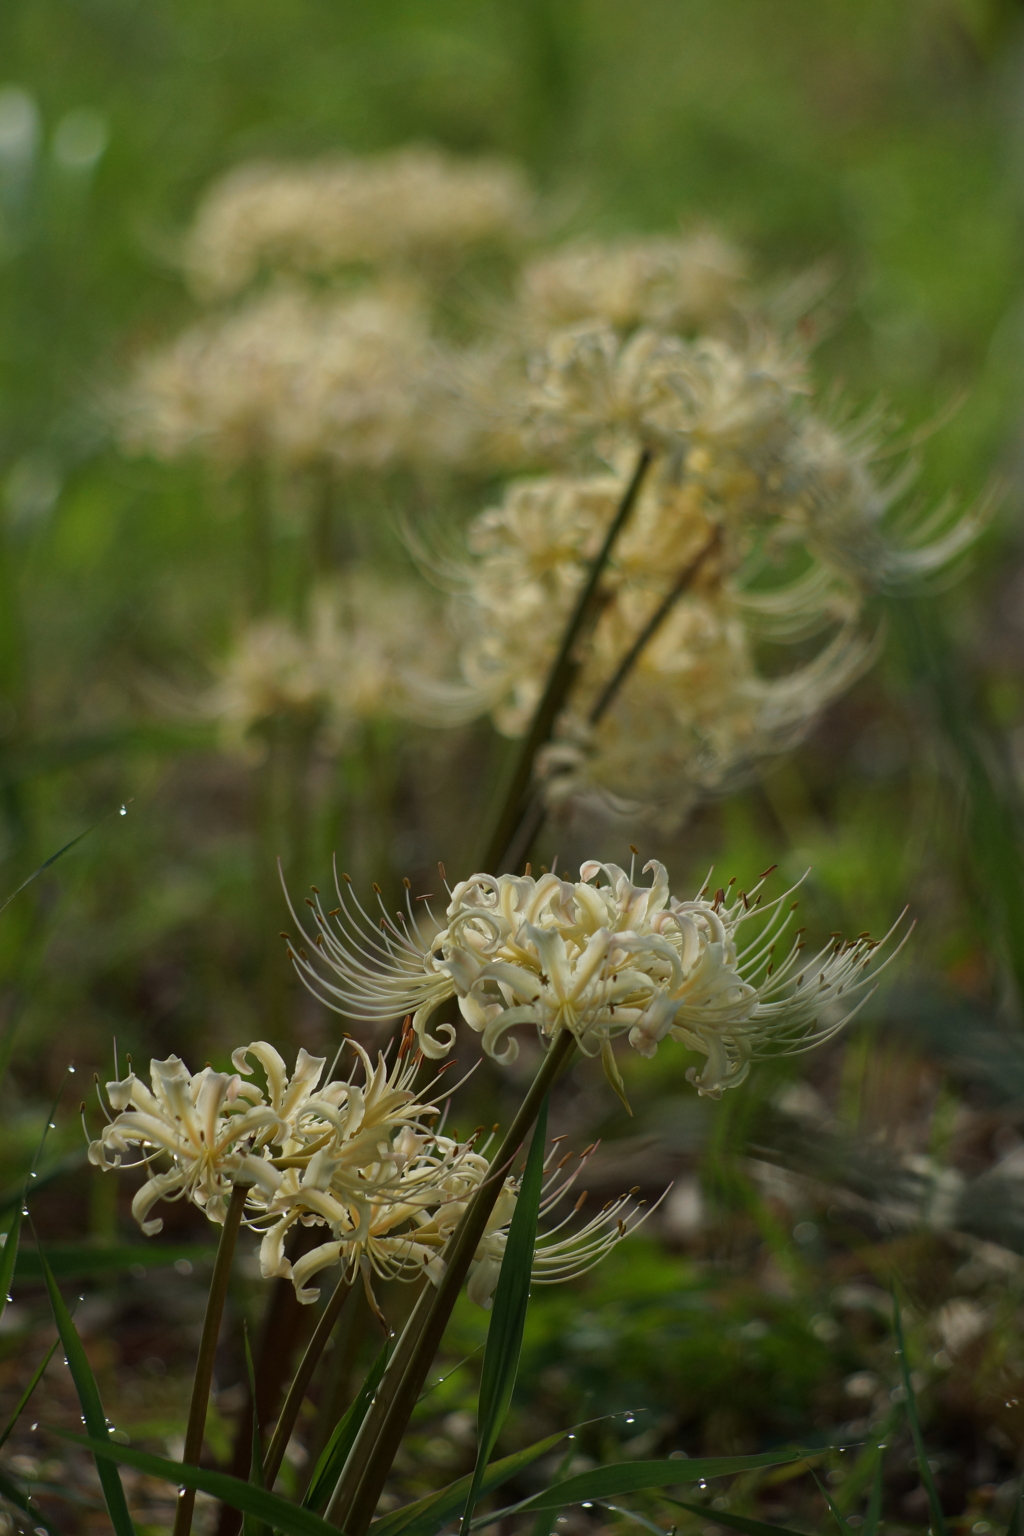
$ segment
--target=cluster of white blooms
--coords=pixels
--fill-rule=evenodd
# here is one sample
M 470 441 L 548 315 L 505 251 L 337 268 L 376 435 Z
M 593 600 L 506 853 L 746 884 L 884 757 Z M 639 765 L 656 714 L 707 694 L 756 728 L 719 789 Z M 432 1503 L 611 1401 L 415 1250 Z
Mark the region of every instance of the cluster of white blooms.
M 210 188 L 199 209 L 187 243 L 185 262 L 193 287 L 201 296 L 221 298 L 239 292 L 264 270 L 285 270 L 311 275 L 330 274 L 352 265 L 378 266 L 450 258 L 478 246 L 518 244 L 530 230 L 535 198 L 519 166 L 497 158 L 458 158 L 428 146 L 414 145 L 374 156 L 336 154 L 311 162 L 255 162 L 238 166 Z
M 220 677 L 204 701 L 204 712 L 220 722 L 226 747 L 248 753 L 262 750 L 259 733 L 279 721 L 316 734 L 321 743 L 336 748 L 343 745 L 359 722 L 384 716 L 420 717 L 425 684 L 421 674 L 426 662 L 437 665 L 449 646 L 423 590 L 356 567 L 312 591 L 304 628 L 276 615 L 254 622 L 241 633 L 223 664 Z
M 531 1025 L 545 1043 L 567 1030 L 587 1055 L 600 1055 L 612 1086 L 622 1089 L 611 1043 L 620 1035 L 646 1057 L 668 1036 L 707 1058 L 701 1071 L 690 1067 L 688 1076 L 702 1094 L 715 1097 L 744 1080 L 753 1059 L 808 1050 L 840 1030 L 866 998 L 879 945 L 864 934 L 849 942 L 834 938 L 818 953 L 806 957 L 800 933 L 776 953 L 795 906 L 789 890 L 771 902 L 763 902 L 763 879 L 748 893 L 729 887 L 688 900 L 672 897 L 664 865 L 650 861 L 651 885 L 639 887 L 620 867 L 594 861 L 584 864 L 575 884 L 549 872 L 541 877 L 477 874 L 454 887 L 443 923 L 433 920 L 427 903 L 422 920 L 407 898 L 407 915 L 368 915 L 345 881 L 337 886 L 339 906 L 327 913 L 319 899 L 310 903 L 317 930 L 309 946 L 291 954 L 301 977 L 329 1006 L 352 1017 L 383 1020 L 409 1013 L 424 1054 L 439 1059 L 451 1049 L 456 1027 L 444 1022 L 431 1034 L 430 1020 L 442 1001 L 455 997 L 462 1017 L 481 1036 L 484 1050 L 502 1063 L 514 1060 L 519 1046 L 509 1030 Z M 752 919 L 756 936 L 741 950 L 737 930 Z
M 533 329 L 547 331 L 591 320 L 605 321 L 622 331 L 648 325 L 676 332 L 706 331 L 733 317 L 745 294 L 746 264 L 742 254 L 711 230 L 684 236 L 660 236 L 568 244 L 527 263 L 522 271 L 519 299 L 521 312 Z
M 871 660 L 875 648 L 862 620 L 868 595 L 946 566 L 976 538 L 982 519 L 948 504 L 888 534 L 906 477 L 877 473 L 878 442 L 870 429 L 832 425 L 811 409 L 802 360 L 765 339 L 742 348 L 717 338 L 689 341 L 646 328 L 624 338 L 608 324 L 587 324 L 553 335 L 535 371 L 532 427 L 543 452 L 558 458 L 586 446 L 605 460 L 606 472 L 564 474 L 513 481 L 500 504 L 481 513 L 467 530 L 468 557 L 455 573 L 454 621 L 461 634 L 462 685 L 434 691 L 437 708 L 459 719 L 486 709 L 506 735 L 525 733 L 589 568 L 612 521 L 642 446 L 651 447 L 655 461 L 601 580 L 599 616 L 581 652 L 571 708 L 541 766 L 551 799 L 594 794 L 618 808 L 649 809 L 666 825 L 678 820 L 698 796 L 732 785 L 767 755 L 790 748 Z M 626 655 L 664 604 L 664 613 L 609 708 L 595 708 Z M 822 635 L 818 652 L 783 671 L 776 650 L 766 671 L 764 647 L 800 644 Z
M 89 1149 L 90 1162 L 103 1169 L 143 1166 L 149 1175 L 133 1200 L 133 1213 L 148 1236 L 161 1230 L 162 1220 L 149 1215 L 157 1201 L 186 1198 L 204 1210 L 209 1219 L 222 1225 L 234 1186 L 245 1187 L 244 1223 L 259 1235 L 262 1276 L 290 1278 L 300 1302 L 314 1302 L 320 1292 L 307 1283 L 324 1269 L 340 1267 L 346 1277 L 414 1279 L 425 1273 L 436 1283 L 444 1273 L 443 1249 L 489 1165 L 471 1141 L 461 1143 L 432 1127 L 440 1112 L 436 1103 L 414 1088 L 422 1057 L 408 1028 L 391 1066 L 380 1055 L 375 1065 L 360 1045 L 349 1041 L 361 1075 L 321 1082 L 326 1061 L 300 1050 L 292 1076 L 275 1047 L 259 1040 L 232 1053 L 233 1074 L 206 1068 L 193 1076 L 178 1057 L 151 1063 L 149 1087 L 134 1075 L 106 1084 L 112 1117 Z M 583 1272 L 638 1223 L 638 1212 L 627 1195 L 579 1229 L 559 1237 L 564 1222 L 536 1250 L 537 1279 L 549 1282 Z M 493 1289 L 518 1191 L 517 1181 L 508 1179 L 476 1253 L 471 1278 L 472 1298 L 485 1306 Z M 291 1261 L 286 1252 L 287 1237 L 299 1226 L 323 1230 L 324 1240 Z M 250 1081 L 255 1065 L 263 1073 L 265 1089 Z M 545 1211 L 565 1194 L 565 1184 L 547 1199 Z
M 412 294 L 399 288 L 364 290 L 352 295 L 326 297 L 290 288 L 274 288 L 242 308 L 194 325 L 168 347 L 143 359 L 122 408 L 124 442 L 131 449 L 171 459 L 198 452 L 229 466 L 260 458 L 297 466 L 324 458 L 346 469 L 382 470 L 407 461 L 460 462 L 472 425 L 453 388 L 441 347 L 431 339 L 427 314 Z

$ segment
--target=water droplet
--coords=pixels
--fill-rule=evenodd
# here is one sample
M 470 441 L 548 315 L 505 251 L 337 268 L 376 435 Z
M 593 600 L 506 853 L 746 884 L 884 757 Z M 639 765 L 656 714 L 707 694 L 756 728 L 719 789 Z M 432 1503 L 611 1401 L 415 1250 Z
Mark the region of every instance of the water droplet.
M 31 1171 L 30 1173 L 30 1177 L 33 1178 L 37 1178 L 39 1174 L 35 1171 Z
M 627 1413 L 625 1416 L 625 1422 L 628 1424 L 632 1424 L 635 1422 L 635 1418 L 633 1414 Z
M 13 1295 L 9 1292 L 6 1297 L 6 1301 L 9 1303 L 13 1302 Z
M 76 1070 L 73 1065 L 69 1065 L 67 1069 L 69 1073 L 74 1074 Z
M 704 1491 L 707 1487 L 707 1482 L 703 1479 L 698 1480 L 698 1487 Z
M 123 804 L 120 808 L 119 813 L 121 816 L 125 816 L 127 813 L 127 806 Z
M 29 1216 L 29 1211 L 27 1206 L 22 1206 L 22 1215 Z
M 585 1509 L 589 1509 L 593 1507 L 592 1501 L 581 1501 L 581 1507 Z
M 570 1440 L 574 1440 L 575 1439 L 575 1435 L 573 1433 L 569 1433 L 566 1438 Z
M 31 1425 L 31 1431 L 34 1432 L 38 1429 L 38 1420 Z

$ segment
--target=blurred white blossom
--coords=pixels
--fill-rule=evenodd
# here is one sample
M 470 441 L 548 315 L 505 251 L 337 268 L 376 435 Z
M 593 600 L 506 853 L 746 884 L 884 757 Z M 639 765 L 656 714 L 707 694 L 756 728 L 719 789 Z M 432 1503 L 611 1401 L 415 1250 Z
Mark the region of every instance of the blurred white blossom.
M 518 304 L 529 325 L 548 331 L 590 320 L 603 321 L 623 331 L 645 326 L 677 332 L 714 329 L 723 319 L 732 319 L 744 294 L 748 266 L 742 254 L 710 229 L 686 235 L 637 237 L 605 242 L 576 242 L 538 256 L 523 267 Z
M 194 290 L 204 298 L 231 296 L 242 289 L 264 270 L 326 275 L 348 266 L 383 266 L 445 260 L 478 246 L 519 244 L 531 228 L 535 200 L 523 171 L 515 163 L 497 158 L 460 158 L 428 146 L 412 145 L 374 156 L 337 154 L 306 162 L 250 162 L 235 168 L 209 189 L 200 206 L 186 245 L 185 266 Z
M 422 589 L 357 567 L 313 590 L 304 627 L 281 617 L 266 617 L 243 630 L 223 663 L 220 678 L 204 699 L 203 711 L 220 722 L 226 747 L 261 753 L 260 730 L 281 721 L 298 730 L 316 731 L 324 744 L 336 749 L 344 745 L 361 721 L 388 716 L 419 716 L 428 669 L 442 669 L 449 647 L 445 634 Z
M 431 336 L 425 310 L 406 289 L 364 290 L 353 297 L 324 297 L 289 288 L 274 288 L 239 309 L 196 324 L 167 347 L 143 360 L 121 405 L 122 439 L 127 449 L 171 459 L 198 452 L 230 466 L 256 458 L 296 465 L 327 459 L 346 469 L 384 470 L 409 461 L 448 462 L 462 458 L 471 421 L 450 381 L 450 367 Z

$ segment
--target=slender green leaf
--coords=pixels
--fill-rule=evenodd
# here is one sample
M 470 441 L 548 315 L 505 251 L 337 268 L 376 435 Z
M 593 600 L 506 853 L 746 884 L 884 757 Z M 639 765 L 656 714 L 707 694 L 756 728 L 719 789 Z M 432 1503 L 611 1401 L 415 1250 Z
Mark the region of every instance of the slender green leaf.
M 926 1492 L 931 1513 L 935 1536 L 947 1536 L 947 1529 L 944 1515 L 929 1465 L 922 1434 L 915 1396 L 906 1355 L 901 1313 L 898 1297 L 894 1289 L 893 1293 L 894 1321 L 898 1356 L 905 1395 L 905 1408 L 918 1463 L 920 1478 Z
M 244 1348 L 252 1411 L 251 1436 L 251 1451 L 249 1481 L 251 1486 L 261 1489 L 266 1487 L 261 1430 L 257 1415 L 257 1401 L 255 1369 L 252 1356 L 247 1322 L 243 1327 Z M 243 1536 L 266 1536 L 267 1530 L 266 1522 L 247 1512 L 243 1515 L 242 1528 Z
M 597 1501 L 600 1507 L 611 1511 L 637 1523 L 656 1536 L 666 1536 L 664 1528 L 656 1524 L 640 1513 L 608 1501 Z
M 2 1318 L 8 1300 L 18 1254 L 22 1214 L 21 1207 L 18 1206 L 8 1228 L 0 1255 L 0 1318 Z
M 830 1511 L 837 1523 L 843 1536 L 851 1536 L 850 1528 L 829 1494 L 826 1487 L 818 1476 L 816 1471 L 811 1467 L 811 1474 Z
M 334 1429 L 319 1458 L 303 1501 L 303 1506 L 320 1512 L 329 1500 L 371 1402 L 384 1373 L 393 1346 L 389 1339 L 379 1352 L 355 1398 Z
M 81 1168 L 87 1161 L 87 1153 L 84 1146 L 56 1160 L 45 1169 L 36 1173 L 31 1185 L 33 1194 L 67 1174 Z M 16 1185 L 7 1187 L 0 1195 L 0 1215 L 14 1207 L 20 1208 L 24 1203 L 26 1195 L 26 1186 L 23 1178 Z
M 37 1368 L 30 1380 L 16 1406 L 9 1421 L 0 1435 L 0 1449 L 5 1444 L 36 1388 L 60 1342 L 58 1338 L 53 1344 Z
M 549 1536 L 556 1517 L 556 1512 L 551 1510 L 543 1510 L 537 1514 L 531 1536 Z M 555 1483 L 563 1480 L 576 1453 L 576 1447 L 570 1444 L 555 1473 Z
M 30 884 L 41 874 L 86 837 L 94 830 L 113 815 L 125 814 L 126 807 L 122 806 L 104 816 L 73 838 L 50 856 L 22 881 L 20 885 L 0 904 L 0 913 Z
M 884 1473 L 883 1452 L 878 1449 L 874 1478 L 862 1529 L 861 1536 L 877 1536 L 880 1522 L 883 1491 L 883 1477 Z
M 700 1516 L 713 1519 L 715 1525 L 722 1525 L 740 1532 L 747 1536 L 804 1536 L 804 1533 L 795 1532 L 788 1528 L 748 1517 L 741 1516 L 726 1510 L 712 1509 L 707 1506 L 673 1499 L 666 1502 Z
M 286 1536 L 338 1536 L 337 1528 L 329 1524 L 318 1515 L 268 1490 L 259 1488 L 234 1476 L 119 1445 L 109 1440 L 84 1437 L 53 1430 L 61 1438 L 91 1451 L 99 1462 L 111 1461 L 125 1465 L 173 1484 L 197 1489 L 245 1513 L 252 1514 Z
M 441 1490 L 379 1518 L 370 1526 L 370 1536 L 432 1536 L 462 1508 L 472 1482 L 472 1475 L 467 1474 Z M 487 1469 L 480 1491 L 483 1495 L 502 1485 L 532 1463 L 549 1452 L 564 1436 L 559 1433 L 546 1438 L 520 1451 L 492 1463 Z
M 217 1247 L 206 1244 L 191 1244 L 177 1245 L 153 1242 L 95 1246 L 85 1243 L 47 1245 L 46 1260 L 57 1279 L 80 1279 L 103 1273 L 125 1272 L 138 1264 L 148 1271 L 184 1261 L 194 1264 L 213 1263 Z M 43 1277 L 43 1266 L 37 1249 L 22 1245 L 18 1253 L 15 1273 L 16 1279 L 36 1279 Z
M 79 1335 L 44 1255 L 40 1252 L 44 1277 L 58 1330 L 79 1399 L 85 1424 L 94 1443 L 107 1443 L 108 1427 L 97 1384 Z M 134 1530 L 117 1467 L 98 1460 L 97 1469 L 115 1536 L 134 1536 Z
M 477 1460 L 462 1522 L 462 1536 L 466 1536 L 490 1456 L 508 1411 L 518 1369 L 533 1268 L 537 1226 L 543 1182 L 548 1100 L 546 1096 L 538 1115 L 500 1269 L 484 1352 L 478 1403 L 478 1445 Z
M 0 1468 L 0 1496 L 26 1513 L 36 1526 L 41 1526 L 52 1536 L 58 1536 L 53 1527 L 49 1522 L 32 1503 L 31 1495 L 22 1490 L 19 1486 L 4 1470 Z
M 790 1463 L 802 1459 L 807 1453 L 800 1451 L 779 1451 L 750 1456 L 627 1462 L 595 1468 L 564 1480 L 515 1505 L 487 1515 L 483 1523 L 497 1520 L 511 1513 L 560 1507 L 655 1488 L 675 1485 L 721 1476 L 726 1476 L 763 1467 Z

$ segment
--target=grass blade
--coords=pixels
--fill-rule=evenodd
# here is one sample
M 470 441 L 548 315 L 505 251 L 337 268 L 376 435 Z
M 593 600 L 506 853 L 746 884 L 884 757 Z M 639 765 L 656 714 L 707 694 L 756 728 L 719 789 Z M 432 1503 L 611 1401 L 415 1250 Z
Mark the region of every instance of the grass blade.
M 34 1373 L 17 1404 L 9 1421 L 0 1435 L 0 1449 L 5 1444 L 43 1375 L 60 1341 L 58 1337 L 53 1344 Z
M 87 1162 L 87 1151 L 83 1148 L 60 1157 L 41 1171 L 36 1170 L 36 1175 L 32 1182 L 32 1193 L 36 1194 L 43 1188 L 68 1174 L 84 1166 Z M 15 1207 L 19 1208 L 24 1204 L 26 1192 L 25 1183 L 23 1179 L 17 1184 L 6 1188 L 0 1195 L 0 1215 Z
M 46 1262 L 57 1279 L 83 1279 L 99 1274 L 128 1271 L 135 1265 L 143 1266 L 147 1271 L 186 1261 L 194 1264 L 213 1263 L 217 1247 L 206 1244 L 162 1244 L 151 1242 L 98 1246 L 82 1243 L 55 1244 L 46 1246 Z M 40 1279 L 43 1275 L 43 1265 L 37 1249 L 23 1245 L 17 1255 L 15 1274 L 16 1279 Z
M 462 1521 L 462 1536 L 466 1536 L 488 1461 L 509 1408 L 519 1363 L 533 1267 L 537 1225 L 543 1181 L 548 1101 L 545 1097 L 537 1119 L 499 1273 L 483 1359 L 478 1407 L 478 1448 L 476 1465 Z
M 555 1508 L 650 1489 L 698 1481 L 801 1460 L 808 1453 L 801 1451 L 779 1451 L 750 1456 L 628 1462 L 595 1468 L 559 1482 L 520 1503 L 489 1514 L 476 1524 L 494 1521 L 513 1513 Z
M 256 1379 L 247 1324 L 243 1324 L 243 1331 L 245 1359 L 253 1411 L 251 1429 L 252 1437 L 249 1480 L 251 1486 L 261 1489 L 265 1488 L 264 1466 L 260 1427 L 256 1409 Z M 243 1536 L 266 1536 L 267 1530 L 265 1522 L 246 1512 L 243 1516 L 242 1528 Z
M 704 1518 L 711 1517 L 716 1525 L 722 1525 L 740 1532 L 745 1536 L 803 1536 L 803 1533 L 794 1532 L 788 1528 L 718 1509 L 711 1510 L 708 1506 L 672 1499 L 667 1502 Z
M 0 1251 L 0 1319 L 2 1319 L 13 1280 L 18 1253 L 22 1218 L 22 1209 L 20 1205 L 16 1208 L 4 1239 L 3 1247 Z
M 544 1510 L 537 1514 L 532 1531 L 532 1536 L 549 1536 L 556 1517 L 556 1511 Z M 570 1445 L 556 1471 L 555 1481 L 559 1482 L 563 1480 L 576 1453 L 576 1446 Z
M 117 810 L 108 813 L 76 836 L 51 855 L 21 882 L 21 883 L 0 905 L 1 914 L 10 903 L 38 877 L 99 826 L 113 815 L 126 813 L 126 806 L 121 806 Z
M 32 1504 L 31 1496 L 23 1491 L 6 1472 L 0 1469 L 0 1495 L 16 1507 L 24 1511 L 37 1527 L 42 1527 L 52 1536 L 59 1536 L 53 1527 Z
M 79 1399 L 84 1420 L 93 1444 L 108 1444 L 108 1427 L 97 1384 L 79 1335 L 44 1255 L 40 1249 L 44 1278 L 57 1327 Z M 97 1469 L 115 1536 L 135 1536 L 120 1477 L 116 1467 L 98 1458 Z
M 303 1502 L 304 1506 L 320 1513 L 328 1501 L 384 1372 L 391 1352 L 391 1341 L 387 1340 L 379 1352 L 355 1398 L 336 1426 L 319 1457 Z
M 912 1384 L 906 1355 L 901 1313 L 898 1296 L 893 1289 L 893 1313 L 899 1363 L 905 1395 L 905 1407 L 917 1458 L 921 1481 L 927 1494 L 935 1536 L 947 1536 L 946 1522 L 927 1458 L 917 1409 L 916 1398 Z
M 861 1536 L 877 1536 L 880 1522 L 883 1490 L 883 1452 L 878 1450 L 874 1478 L 865 1517 Z
M 377 1519 L 370 1528 L 370 1536 L 432 1536 L 463 1507 L 473 1480 L 472 1474 L 468 1474 L 442 1489 Z M 565 1436 L 560 1433 L 548 1437 L 520 1451 L 492 1463 L 487 1469 L 479 1493 L 485 1494 L 500 1486 L 552 1449 Z
M 337 1529 L 313 1512 L 268 1490 L 259 1488 L 231 1475 L 119 1445 L 107 1439 L 86 1438 L 63 1431 L 53 1430 L 61 1438 L 91 1451 L 99 1463 L 116 1462 L 176 1485 L 204 1492 L 219 1500 L 255 1517 L 285 1536 L 338 1536 Z

